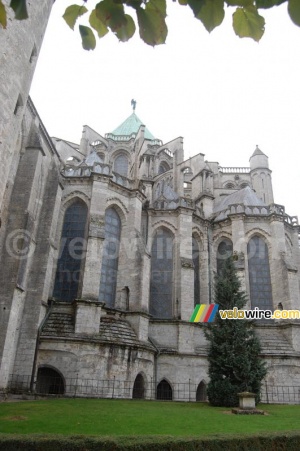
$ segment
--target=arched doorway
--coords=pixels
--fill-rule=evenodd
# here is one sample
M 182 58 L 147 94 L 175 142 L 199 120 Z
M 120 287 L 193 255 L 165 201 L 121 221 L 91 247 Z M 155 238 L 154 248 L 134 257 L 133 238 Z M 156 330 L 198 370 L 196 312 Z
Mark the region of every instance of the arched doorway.
M 164 379 L 158 384 L 157 389 L 157 399 L 160 400 L 172 400 L 173 396 L 172 395 L 172 388 L 170 384 Z
M 207 397 L 206 384 L 204 381 L 201 381 L 198 386 L 197 388 L 196 395 L 196 401 L 200 402 L 204 402 L 207 401 Z
M 65 384 L 63 378 L 60 373 L 53 369 L 48 367 L 40 367 L 38 370 L 37 377 L 36 392 L 42 394 L 65 394 Z
M 145 397 L 145 383 L 144 378 L 141 373 L 139 373 L 136 378 L 134 383 L 132 397 L 134 399 L 144 399 Z

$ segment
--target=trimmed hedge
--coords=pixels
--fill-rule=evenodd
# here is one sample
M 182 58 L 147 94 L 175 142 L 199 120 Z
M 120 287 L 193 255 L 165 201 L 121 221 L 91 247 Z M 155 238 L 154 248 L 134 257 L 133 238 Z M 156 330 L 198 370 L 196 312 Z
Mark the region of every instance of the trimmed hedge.
M 299 451 L 300 447 L 300 432 L 289 432 L 287 433 L 262 434 L 255 436 L 224 436 L 218 435 L 205 438 L 197 439 L 197 437 L 185 438 L 165 436 L 134 436 L 104 437 L 86 436 L 78 435 L 74 436 L 44 435 L 37 434 L 27 435 L 22 435 L 6 434 L 0 435 L 0 451 L 114 451 L 120 450 L 155 451 L 222 451 L 226 450 L 235 451 Z

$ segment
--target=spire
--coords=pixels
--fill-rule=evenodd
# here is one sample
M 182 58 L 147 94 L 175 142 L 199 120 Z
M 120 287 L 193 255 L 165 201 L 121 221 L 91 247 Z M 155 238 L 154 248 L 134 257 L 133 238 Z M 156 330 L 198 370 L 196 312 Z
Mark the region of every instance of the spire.
M 253 154 L 251 155 L 253 156 L 258 155 L 262 155 L 266 156 L 259 148 L 257 144 L 256 147 L 256 148 Z

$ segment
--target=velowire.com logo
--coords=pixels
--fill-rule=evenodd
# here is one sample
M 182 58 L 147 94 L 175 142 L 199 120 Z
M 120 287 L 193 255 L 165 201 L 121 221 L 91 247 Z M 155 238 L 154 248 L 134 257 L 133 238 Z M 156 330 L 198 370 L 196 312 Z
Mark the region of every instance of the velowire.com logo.
M 194 311 L 189 321 L 192 322 L 211 322 L 213 321 L 218 310 L 219 305 L 217 304 L 208 304 L 210 305 L 204 304 L 197 304 L 195 307 Z

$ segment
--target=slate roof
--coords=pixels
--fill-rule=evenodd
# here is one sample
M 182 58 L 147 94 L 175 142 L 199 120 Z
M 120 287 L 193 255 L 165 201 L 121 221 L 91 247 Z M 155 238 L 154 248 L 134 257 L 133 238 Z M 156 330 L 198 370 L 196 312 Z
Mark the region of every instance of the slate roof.
M 106 343 L 111 343 L 126 346 L 146 346 L 150 348 L 154 347 L 149 343 L 141 343 L 138 338 L 135 332 L 127 321 L 122 319 L 103 315 L 100 322 L 99 332 L 92 335 L 80 334 L 75 334 L 75 321 L 74 314 L 57 311 L 54 309 L 50 314 L 42 330 L 41 335 L 42 338 L 58 338 L 79 339 L 103 342 Z
M 262 200 L 258 198 L 254 191 L 248 186 L 231 194 L 230 194 L 223 199 L 214 208 L 214 213 L 221 211 L 227 208 L 231 205 L 236 204 L 242 204 L 246 206 L 267 206 Z
M 248 186 L 247 187 L 237 191 L 229 195 L 224 198 L 214 207 L 213 212 L 214 220 L 216 221 L 224 219 L 227 217 L 227 213 L 230 209 L 230 206 L 236 204 L 243 205 L 246 207 L 268 207 L 262 200 L 258 198 L 254 191 Z M 258 210 L 258 214 L 260 214 Z
M 266 156 L 259 148 L 257 145 L 256 148 L 251 157 L 258 155 L 262 155 Z

